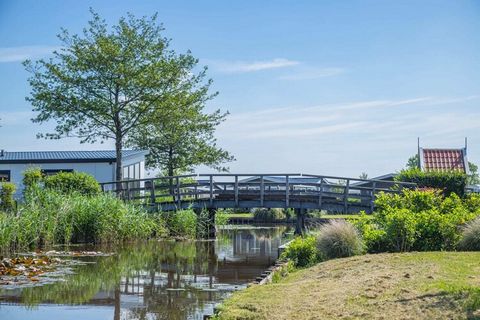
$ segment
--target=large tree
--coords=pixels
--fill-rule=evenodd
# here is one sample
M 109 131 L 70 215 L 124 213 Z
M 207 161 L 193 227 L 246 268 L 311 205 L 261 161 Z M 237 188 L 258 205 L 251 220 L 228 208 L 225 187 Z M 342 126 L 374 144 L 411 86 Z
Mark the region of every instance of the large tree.
M 53 139 L 72 136 L 81 138 L 81 142 L 93 142 L 111 139 L 115 141 L 116 157 L 116 181 L 122 180 L 122 150 L 129 136 L 136 128 L 148 125 L 161 108 L 176 107 L 168 102 L 179 92 L 194 92 L 203 88 L 204 84 L 205 68 L 195 74 L 194 69 L 198 62 L 190 53 L 177 54 L 169 48 L 169 40 L 162 35 L 163 27 L 157 21 L 157 16 L 137 18 L 130 14 L 123 18 L 110 29 L 104 20 L 92 11 L 92 18 L 81 35 L 72 35 L 64 29 L 58 37 L 62 44 L 62 49 L 56 51 L 51 59 L 24 63 L 31 76 L 29 80 L 32 90 L 28 99 L 37 115 L 32 121 L 39 123 L 55 120 L 57 124 L 53 133 L 40 134 L 37 136 Z
M 216 93 L 209 95 L 208 90 L 209 83 L 201 89 L 194 92 L 183 92 L 171 97 L 170 103 L 172 107 L 159 109 L 150 123 L 144 126 L 139 126 L 132 136 L 131 143 L 142 148 L 148 149 L 150 153 L 147 159 L 147 167 L 160 169 L 164 175 L 172 176 L 176 174 L 192 171 L 195 166 L 205 165 L 221 171 L 227 170 L 224 164 L 235 159 L 225 150 L 217 146 L 214 134 L 218 125 L 225 120 L 227 113 L 223 113 L 219 110 L 209 113 L 204 111 L 206 102 L 216 96 Z

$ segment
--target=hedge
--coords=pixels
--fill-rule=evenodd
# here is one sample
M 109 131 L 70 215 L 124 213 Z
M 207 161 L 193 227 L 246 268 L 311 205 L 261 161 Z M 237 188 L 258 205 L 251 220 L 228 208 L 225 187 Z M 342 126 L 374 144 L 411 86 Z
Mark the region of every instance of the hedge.
M 450 194 L 454 193 L 461 197 L 464 197 L 467 184 L 467 175 L 458 171 L 449 171 L 445 172 L 435 171 L 424 172 L 417 168 L 413 169 L 403 170 L 395 177 L 395 181 L 409 182 L 413 182 L 417 184 L 419 188 L 433 188 L 442 190 L 445 196 L 449 196 Z

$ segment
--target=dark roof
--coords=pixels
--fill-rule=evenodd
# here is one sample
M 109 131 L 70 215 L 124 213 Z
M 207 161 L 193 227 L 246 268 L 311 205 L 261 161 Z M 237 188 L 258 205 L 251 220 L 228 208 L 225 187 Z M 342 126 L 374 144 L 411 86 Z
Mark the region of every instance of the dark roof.
M 321 178 L 311 177 L 289 177 L 289 181 L 290 183 L 299 184 L 305 183 L 306 184 L 315 183 L 319 183 L 321 182 Z M 275 183 L 286 183 L 286 177 L 282 176 L 264 176 L 264 181 Z M 260 176 L 253 176 L 246 179 L 240 180 L 239 182 L 243 183 L 250 182 L 256 180 L 260 180 Z M 326 182 L 326 180 L 323 181 Z
M 448 171 L 452 170 L 456 171 L 467 172 L 466 163 L 466 153 L 464 149 L 431 149 L 421 148 L 422 169 L 425 171 Z
M 116 154 L 114 150 L 100 150 L 98 151 L 36 151 L 14 152 L 3 151 L 3 156 L 0 152 L 0 163 L 44 163 L 67 162 L 115 162 L 116 158 Z M 144 155 L 148 153 L 147 151 L 139 150 L 122 150 L 122 157 L 128 157 L 138 155 Z

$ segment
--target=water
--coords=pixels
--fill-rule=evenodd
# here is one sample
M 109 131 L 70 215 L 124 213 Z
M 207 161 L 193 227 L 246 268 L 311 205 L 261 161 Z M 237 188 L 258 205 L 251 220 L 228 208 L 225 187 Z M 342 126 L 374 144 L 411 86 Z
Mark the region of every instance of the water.
M 217 241 L 152 241 L 140 244 L 130 245 L 114 249 L 115 255 L 107 257 L 90 257 L 78 258 L 90 263 L 74 267 L 74 274 L 65 276 L 65 281 L 48 284 L 43 286 L 9 290 L 0 289 L 0 319 L 14 320 L 19 319 L 51 320 L 60 319 L 124 319 L 203 319 L 203 315 L 212 314 L 215 305 L 234 291 L 244 288 L 277 259 L 278 247 L 286 242 L 291 230 L 283 227 L 251 227 L 244 229 L 226 228 L 218 232 Z M 98 250 L 107 248 L 92 248 Z

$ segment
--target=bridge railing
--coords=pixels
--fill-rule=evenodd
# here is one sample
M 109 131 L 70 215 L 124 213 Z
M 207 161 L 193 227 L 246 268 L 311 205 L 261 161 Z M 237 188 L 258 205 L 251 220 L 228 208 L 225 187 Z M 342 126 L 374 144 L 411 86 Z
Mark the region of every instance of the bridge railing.
M 150 205 L 181 208 L 190 203 L 200 203 L 207 207 L 221 206 L 226 207 L 260 207 L 277 205 L 281 207 L 296 207 L 308 205 L 313 208 L 322 208 L 329 205 L 343 206 L 346 212 L 351 206 L 364 207 L 368 211 L 373 211 L 375 197 L 379 192 L 398 193 L 404 188 L 411 188 L 417 186 L 411 183 L 392 181 L 303 174 L 201 174 L 195 175 L 187 175 L 129 180 L 114 182 L 101 183 L 102 191 L 107 192 L 113 192 L 123 199 Z

